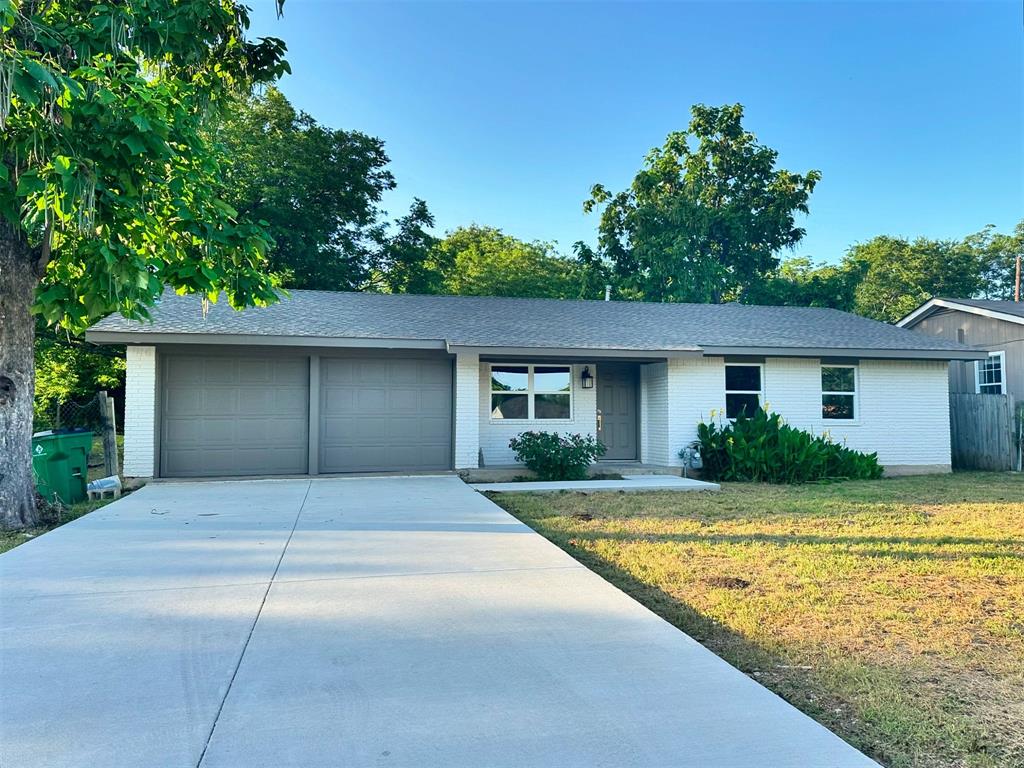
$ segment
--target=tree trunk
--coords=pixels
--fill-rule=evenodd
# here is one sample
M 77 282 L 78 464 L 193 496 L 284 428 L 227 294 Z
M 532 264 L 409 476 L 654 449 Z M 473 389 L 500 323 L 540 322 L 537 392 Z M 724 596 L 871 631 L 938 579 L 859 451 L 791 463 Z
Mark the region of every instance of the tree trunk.
M 38 281 L 31 249 L 18 234 L 0 221 L 0 528 L 20 528 L 38 524 L 31 459 L 31 440 L 33 417 L 34 378 L 34 319 L 30 311 Z

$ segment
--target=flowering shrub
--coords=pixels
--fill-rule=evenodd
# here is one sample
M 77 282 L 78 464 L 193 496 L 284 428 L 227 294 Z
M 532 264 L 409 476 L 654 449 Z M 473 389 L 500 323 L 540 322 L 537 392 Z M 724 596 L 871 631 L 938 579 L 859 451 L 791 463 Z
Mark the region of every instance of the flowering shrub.
M 509 446 L 514 452 L 516 460 L 521 462 L 534 472 L 540 480 L 580 480 L 587 478 L 587 469 L 591 463 L 606 452 L 605 446 L 593 437 L 576 434 L 566 435 L 536 431 L 526 431 L 510 440 Z
M 833 441 L 828 434 L 817 436 L 787 425 L 779 414 L 767 412 L 763 407 L 748 417 L 745 413 L 724 426 L 713 422 L 698 424 L 698 438 L 691 446 L 700 450 L 703 466 L 703 475 L 711 480 L 734 480 L 789 484 L 828 479 L 872 479 L 881 477 L 883 470 L 878 462 L 876 453 L 867 454 L 855 451 Z

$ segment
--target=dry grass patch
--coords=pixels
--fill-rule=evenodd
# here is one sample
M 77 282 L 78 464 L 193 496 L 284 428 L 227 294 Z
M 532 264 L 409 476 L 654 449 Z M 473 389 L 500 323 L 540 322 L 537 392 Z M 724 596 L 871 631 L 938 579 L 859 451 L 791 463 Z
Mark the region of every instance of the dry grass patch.
M 791 487 L 727 484 L 721 493 L 565 494 L 556 495 L 500 494 L 496 502 L 720 655 L 891 768 L 1024 767 L 1024 476 L 969 473 L 954 475 Z

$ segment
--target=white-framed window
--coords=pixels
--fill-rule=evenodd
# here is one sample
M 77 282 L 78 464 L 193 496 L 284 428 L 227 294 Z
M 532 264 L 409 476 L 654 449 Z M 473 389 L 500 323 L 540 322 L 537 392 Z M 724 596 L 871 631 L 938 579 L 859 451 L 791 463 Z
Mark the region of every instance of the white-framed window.
M 1005 394 L 1005 351 L 989 352 L 988 360 L 975 361 L 976 393 L 993 394 Z
M 727 419 L 735 419 L 742 413 L 748 416 L 753 416 L 763 402 L 763 365 L 758 363 L 726 363 L 725 368 L 725 383 L 726 415 Z
M 572 367 L 568 365 L 501 364 L 495 363 L 490 365 L 490 394 L 491 420 L 570 420 L 572 416 Z
M 843 365 L 821 364 L 821 389 L 822 418 L 830 420 L 855 420 L 858 416 L 857 393 L 857 367 L 853 365 Z

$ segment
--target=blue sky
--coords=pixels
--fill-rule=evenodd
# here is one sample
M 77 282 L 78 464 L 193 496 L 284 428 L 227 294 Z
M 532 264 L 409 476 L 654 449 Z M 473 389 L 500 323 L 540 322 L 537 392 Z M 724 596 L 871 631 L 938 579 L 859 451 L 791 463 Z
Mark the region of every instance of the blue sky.
M 555 240 L 566 253 L 575 240 L 596 241 L 597 215 L 585 216 L 580 205 L 596 181 L 618 190 L 628 184 L 648 150 L 688 122 L 690 104 L 743 103 L 746 127 L 780 153 L 780 166 L 796 171 L 818 168 L 823 175 L 803 224 L 808 234 L 794 253 L 835 262 L 850 244 L 881 234 L 957 238 L 991 223 L 1008 232 L 1024 214 L 1024 37 L 1021 2 L 793 3 L 407 3 L 288 0 L 283 19 L 275 20 L 272 0 L 253 0 L 253 34 L 285 38 L 293 73 L 280 86 L 295 105 L 332 127 L 360 130 L 384 138 L 399 188 L 384 201 L 392 217 L 402 214 L 414 196 L 424 198 L 435 215 L 439 232 L 470 223 L 493 225 L 524 239 Z

